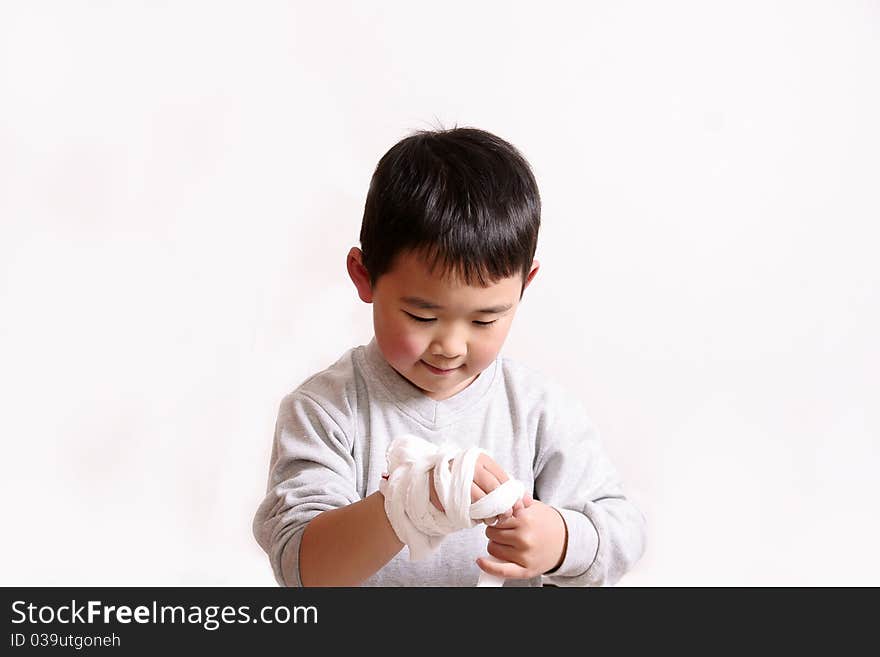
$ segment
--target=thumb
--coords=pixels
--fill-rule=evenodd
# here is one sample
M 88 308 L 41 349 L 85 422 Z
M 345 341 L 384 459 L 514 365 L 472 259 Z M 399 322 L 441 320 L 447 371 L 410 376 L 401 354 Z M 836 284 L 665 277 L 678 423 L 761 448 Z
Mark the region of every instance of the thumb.
M 513 512 L 514 517 L 519 518 L 524 511 L 526 509 L 531 506 L 534 502 L 533 498 L 527 493 L 523 495 L 522 499 L 517 502 Z

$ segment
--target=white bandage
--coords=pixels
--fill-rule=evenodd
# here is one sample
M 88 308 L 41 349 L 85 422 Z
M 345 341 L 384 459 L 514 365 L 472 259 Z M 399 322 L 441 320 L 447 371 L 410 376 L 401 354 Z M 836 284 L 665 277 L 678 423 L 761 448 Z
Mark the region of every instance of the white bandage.
M 475 447 L 463 449 L 450 445 L 438 446 L 408 434 L 392 441 L 387 450 L 388 478 L 380 480 L 379 489 L 384 497 L 384 506 L 391 525 L 399 539 L 409 547 L 410 560 L 420 560 L 426 558 L 438 547 L 444 536 L 455 531 L 472 527 L 484 520 L 506 512 L 523 496 L 526 487 L 518 480 L 510 479 L 471 505 L 470 494 L 477 458 L 486 451 Z M 446 513 L 436 508 L 430 501 L 429 471 L 433 468 L 434 488 Z M 504 580 L 482 573 L 478 586 L 500 586 Z

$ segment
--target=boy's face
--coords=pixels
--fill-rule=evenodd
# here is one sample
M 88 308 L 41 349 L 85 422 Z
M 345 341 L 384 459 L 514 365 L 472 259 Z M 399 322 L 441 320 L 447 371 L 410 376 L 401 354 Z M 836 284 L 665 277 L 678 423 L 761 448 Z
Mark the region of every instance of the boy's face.
M 519 303 L 522 280 L 519 275 L 504 279 L 486 288 L 472 287 L 429 273 L 425 261 L 411 252 L 399 254 L 391 271 L 381 277 L 371 289 L 366 271 L 361 265 L 361 249 L 353 248 L 348 255 L 348 269 L 363 301 L 373 303 L 374 329 L 377 343 L 387 362 L 400 374 L 431 398 L 437 400 L 449 398 L 465 388 L 496 358 L 508 334 Z M 526 285 L 532 280 L 540 264 L 534 260 Z M 439 307 L 427 308 L 419 299 Z

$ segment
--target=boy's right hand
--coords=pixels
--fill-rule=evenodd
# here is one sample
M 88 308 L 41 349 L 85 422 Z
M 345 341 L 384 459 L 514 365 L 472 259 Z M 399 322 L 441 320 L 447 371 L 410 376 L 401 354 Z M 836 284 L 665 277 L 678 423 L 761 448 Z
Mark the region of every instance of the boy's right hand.
M 473 481 L 471 485 L 471 503 L 475 502 L 489 493 L 509 479 L 507 473 L 490 457 L 486 453 L 481 453 L 476 461 Z M 434 469 L 432 468 L 428 473 L 430 488 L 429 500 L 440 512 L 446 512 L 438 496 L 434 484 Z M 523 506 L 521 499 L 516 505 L 502 514 L 482 521 L 485 525 L 491 525 L 511 517 L 514 511 Z M 452 468 L 451 461 L 448 468 Z

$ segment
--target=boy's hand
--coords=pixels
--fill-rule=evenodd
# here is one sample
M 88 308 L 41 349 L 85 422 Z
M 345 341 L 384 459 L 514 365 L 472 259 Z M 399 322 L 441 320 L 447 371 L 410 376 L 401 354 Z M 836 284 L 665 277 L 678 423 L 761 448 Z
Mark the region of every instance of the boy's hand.
M 512 516 L 494 526 L 487 527 L 486 532 L 489 542 L 487 550 L 489 554 L 508 563 L 497 564 L 484 558 L 477 559 L 477 565 L 485 572 L 508 579 L 528 579 L 545 573 L 558 567 L 564 559 L 567 547 L 567 529 L 561 514 L 552 507 L 533 499 L 527 494 L 514 508 Z
M 509 479 L 507 473 L 490 457 L 482 452 L 477 459 L 474 471 L 474 477 L 471 487 L 471 503 L 475 502 L 489 493 Z M 430 485 L 430 493 L 429 498 L 432 504 L 442 512 L 446 512 L 436 492 L 434 484 L 433 467 L 428 473 Z M 495 522 L 500 522 L 513 516 L 513 508 L 495 517 L 483 520 L 484 524 L 491 525 Z M 450 470 L 453 464 L 449 462 Z

